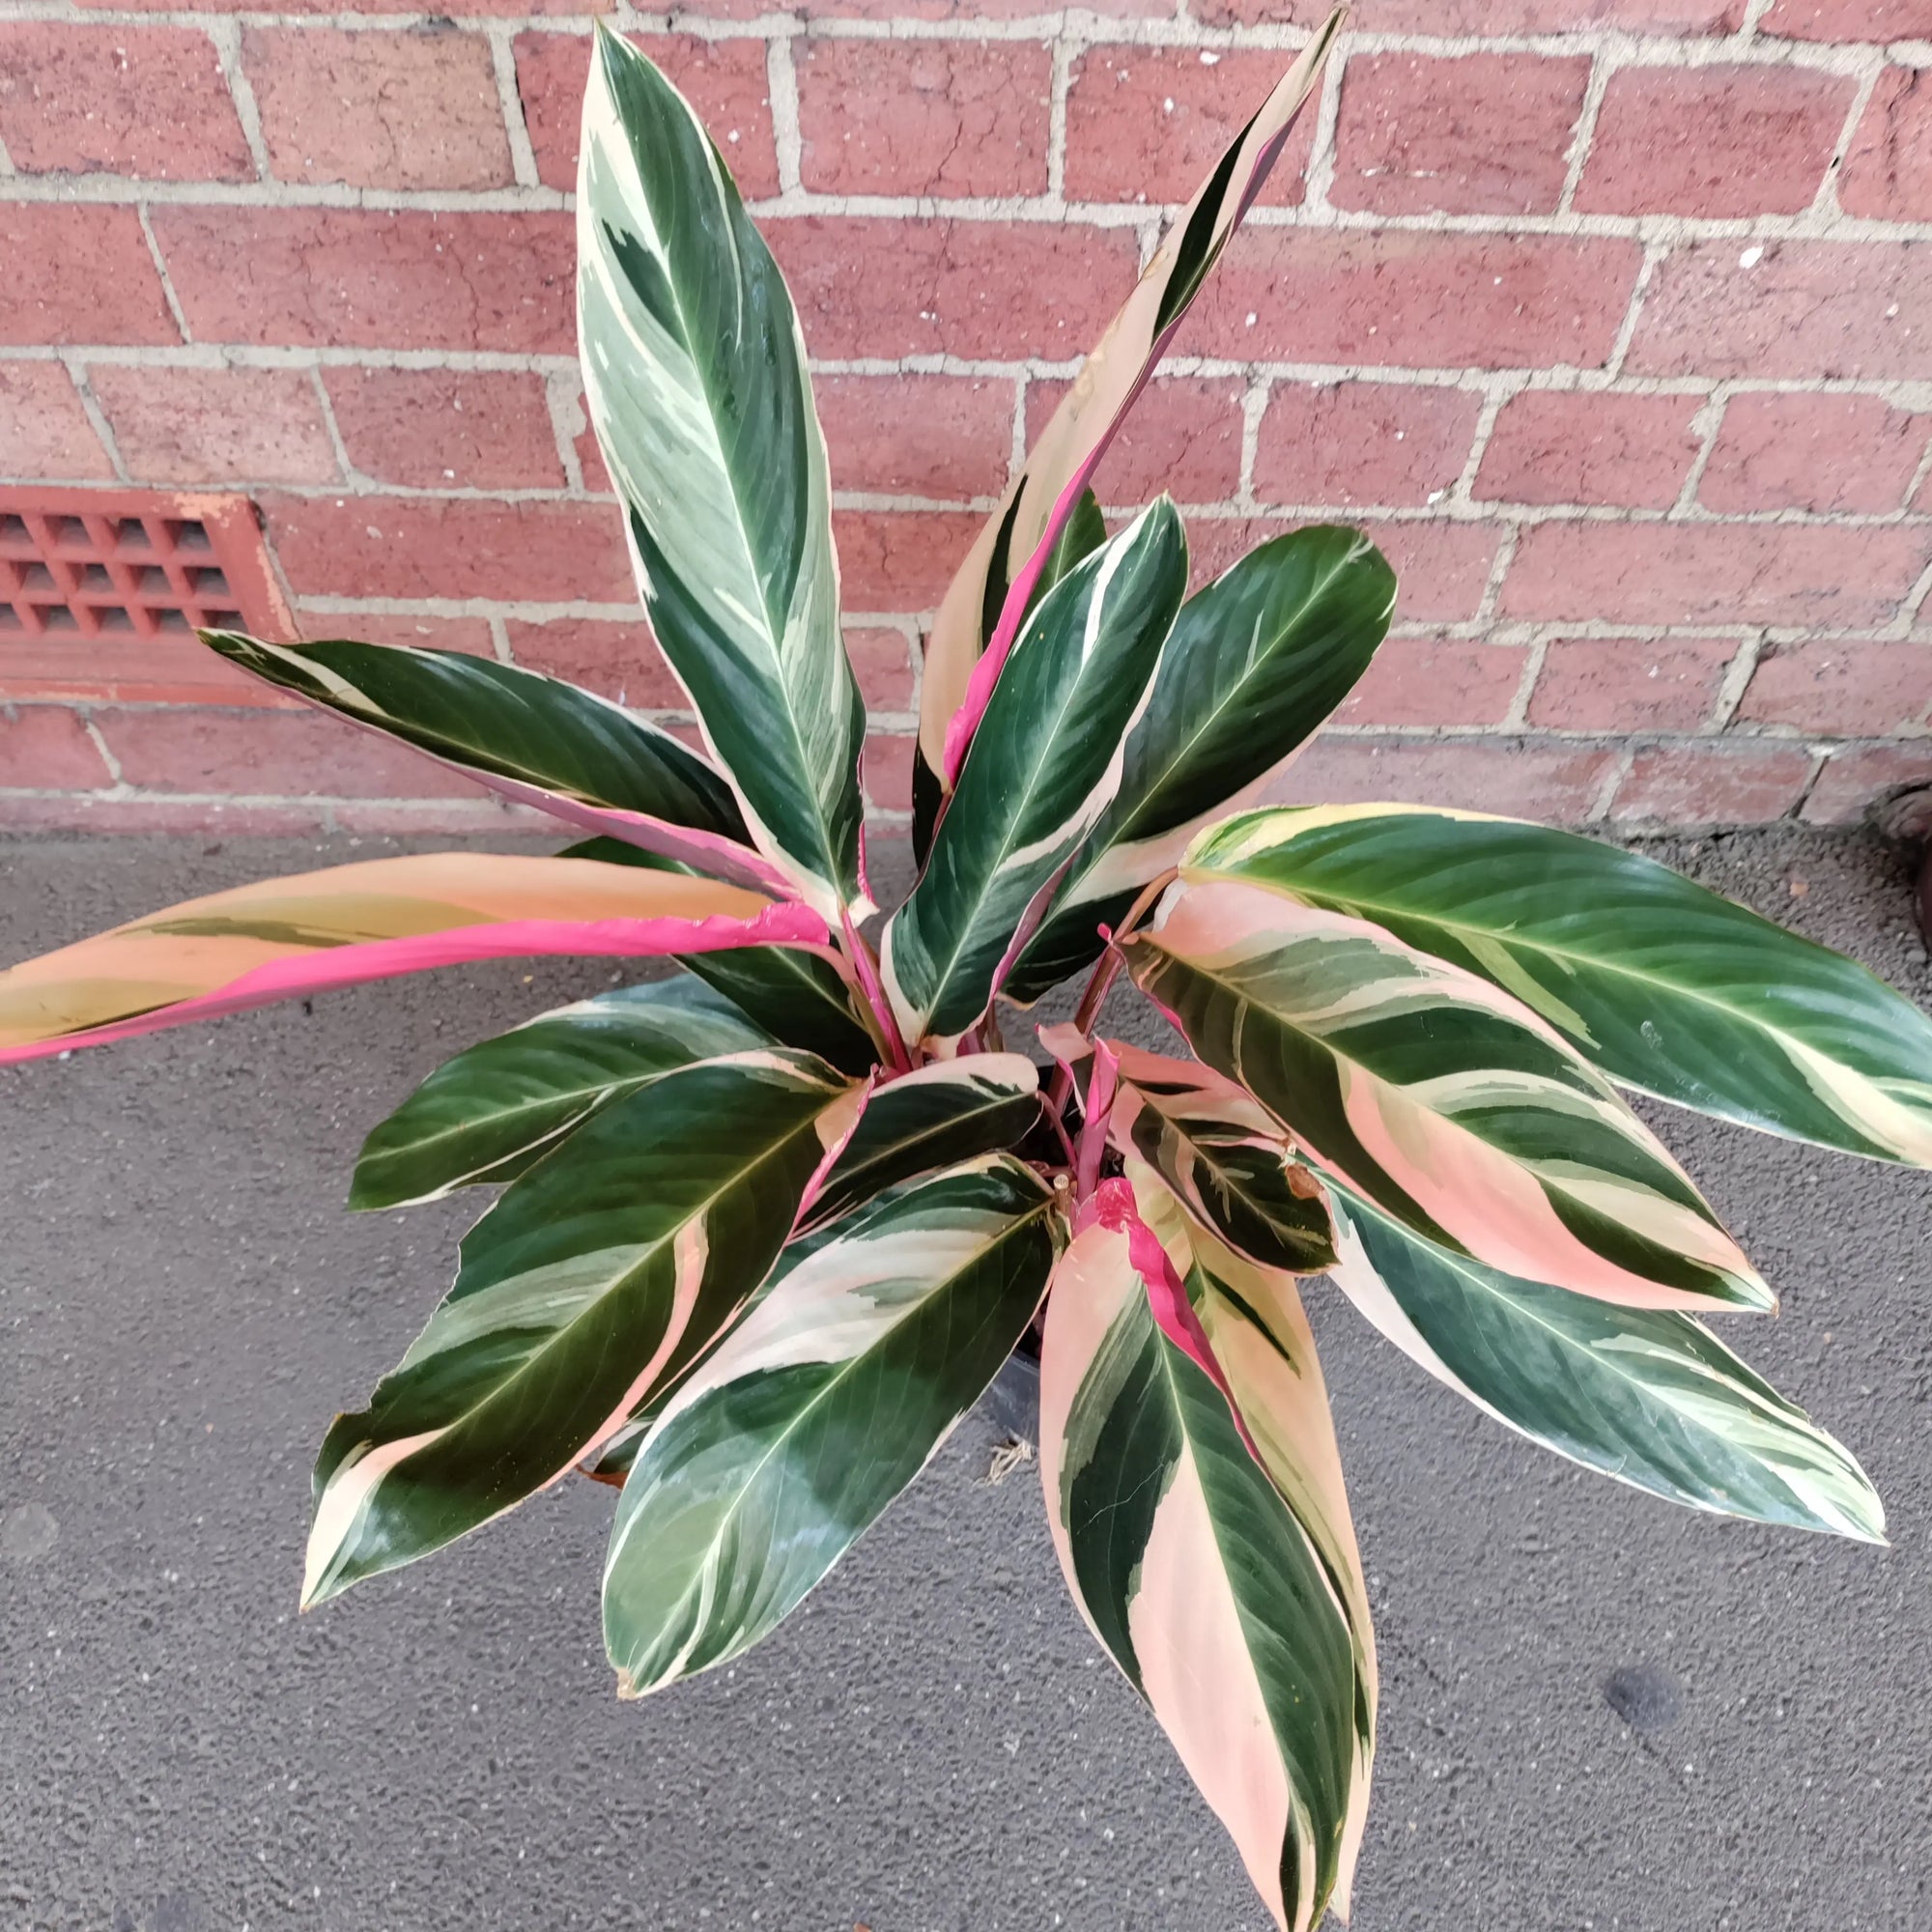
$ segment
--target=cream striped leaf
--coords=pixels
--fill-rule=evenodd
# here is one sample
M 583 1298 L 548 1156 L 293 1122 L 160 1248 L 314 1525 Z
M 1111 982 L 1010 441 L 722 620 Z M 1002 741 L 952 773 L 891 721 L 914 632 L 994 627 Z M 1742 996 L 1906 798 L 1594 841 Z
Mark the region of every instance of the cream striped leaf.
M 1094 471 L 1231 237 L 1260 193 L 1296 120 L 1316 92 L 1322 66 L 1346 16 L 1339 9 L 1327 18 L 1240 131 L 1179 215 L 1056 408 L 1001 506 L 983 526 L 946 592 L 926 644 L 913 789 L 915 851 L 923 856 L 942 801 L 951 791 L 1041 575 L 1047 571 L 1064 527 L 1079 513 Z
M 1424 1239 L 1350 1189 L 1333 1190 L 1341 1260 L 1332 1277 L 1369 1321 L 1422 1367 L 1509 1427 L 1584 1466 L 1694 1509 L 1884 1542 L 1884 1507 L 1851 1454 L 1726 1350 L 1700 1322 L 1677 1313 L 1617 1307 L 1511 1276 Z
M 1142 1214 L 1183 1277 L 1196 1316 L 1256 1456 L 1321 1556 L 1350 1627 L 1358 1690 L 1353 1774 L 1332 1905 L 1339 1917 L 1348 1918 L 1353 1873 L 1369 1808 L 1378 1694 L 1378 1671 L 1372 1615 L 1321 1368 L 1293 1275 L 1257 1264 L 1208 1233 L 1147 1164 L 1129 1160 L 1128 1174 Z
M 1367 668 L 1386 632 L 1396 596 L 1395 575 L 1380 553 L 1357 530 L 1313 526 L 1276 537 L 1255 549 L 1183 604 L 1165 646 L 1148 707 L 1126 744 L 1122 786 L 1070 867 L 1052 911 L 1009 978 L 1009 997 L 1027 1002 L 1094 961 L 1101 950 L 1098 925 L 1117 926 L 1142 887 L 1178 864 L 1190 841 L 1209 821 L 1265 786 L 1293 760 Z
M 1135 980 L 1169 1011 L 1202 1060 L 1245 1087 L 1328 1172 L 1349 1180 L 1420 1234 L 1526 1277 L 1635 1307 L 1775 1306 L 1775 1299 L 1676 1163 L 1607 1085 L 1551 1030 L 1510 995 L 1468 973 L 1407 948 L 1379 927 L 1243 884 L 1211 882 L 1174 888 L 1152 931 L 1134 935 L 1126 949 Z
M 906 1037 L 955 1040 L 984 1013 L 1008 967 L 1043 911 L 1047 895 L 1120 784 L 1123 739 L 1144 705 L 1159 652 L 1186 585 L 1186 543 L 1178 513 L 1164 497 L 1067 575 L 1034 611 L 1007 667 L 914 892 L 885 928 L 882 964 L 886 986 Z
M 515 1182 L 463 1241 L 460 1273 L 448 1296 L 363 1412 L 339 1417 L 321 1448 L 302 1600 L 306 1606 L 440 1547 L 521 1502 L 598 1449 L 657 1388 L 673 1380 L 743 1306 L 781 1251 L 806 1188 L 851 1130 L 863 1094 L 812 1057 L 770 1048 L 699 1064 L 668 1075 L 598 1115 L 559 1154 Z
M 1932 1167 L 1932 1019 L 1855 962 L 1781 928 L 1638 854 L 1520 821 L 1398 805 L 1260 810 L 1206 831 L 1186 856 L 1184 877 L 1242 879 L 1315 905 L 1375 921 L 1411 947 L 1477 974 L 1514 994 L 1613 1079 L 1662 1098 L 1767 1131 L 1869 1156 Z
M 758 846 L 791 872 L 806 899 L 835 923 L 842 902 L 869 910 L 860 886 L 858 764 L 865 714 L 841 640 L 826 453 L 811 400 L 802 335 L 781 274 L 745 211 L 727 170 L 690 106 L 642 53 L 600 25 L 584 111 L 578 204 L 580 349 L 590 413 L 608 468 L 622 497 L 638 580 L 659 642 L 696 708 L 706 742 L 731 781 Z
M 505 1183 L 519 1176 L 597 1112 L 683 1065 L 776 1043 L 726 1001 L 688 978 L 624 988 L 552 1011 L 455 1056 L 437 1070 L 364 1141 L 348 1204 L 355 1209 L 384 1209 L 437 1199 L 463 1185 Z
M 1055 1196 L 1028 1167 L 995 1154 L 901 1187 L 824 1234 L 793 1244 L 756 1306 L 666 1405 L 636 1456 L 614 1523 L 604 1577 L 604 1633 L 623 1695 L 638 1695 L 737 1656 L 776 1628 L 908 1484 L 991 1380 L 1037 1309 L 1057 1250 Z
M 857 1208 L 900 1180 L 980 1155 L 1015 1148 L 1040 1119 L 1037 1068 L 1023 1054 L 978 1053 L 948 1062 L 931 1062 L 874 1090 L 851 1138 L 831 1168 L 804 1220 L 814 1226 Z
M 402 741 L 503 795 L 577 825 L 604 831 L 638 846 L 690 862 L 702 871 L 767 890 L 783 888 L 784 875 L 750 848 L 745 823 L 729 787 L 717 770 L 669 732 L 619 705 L 571 684 L 471 654 L 335 639 L 278 646 L 238 633 L 203 631 L 200 640 L 235 665 L 314 705 Z
M 1118 1148 L 1151 1167 L 1199 1222 L 1257 1265 L 1295 1273 L 1321 1273 L 1332 1265 L 1334 1255 L 1322 1190 L 1307 1168 L 1292 1159 L 1278 1124 L 1243 1089 L 1199 1063 L 1161 1056 L 1119 1041 L 1108 1041 L 1119 1063 L 1120 1091 L 1110 1116 L 1110 1132 Z
M 1251 1452 L 1224 1394 L 1202 1365 L 1154 1320 L 1129 1235 L 1095 1218 L 1078 1234 L 1055 1269 L 1041 1351 L 1040 1468 L 1049 1523 L 1067 1584 L 1094 1634 L 1161 1722 L 1191 1776 L 1233 1836 L 1253 1884 L 1278 1926 L 1300 1932 L 1315 1925 L 1341 1879 L 1359 1778 L 1365 1692 L 1346 1604 L 1329 1561 Z

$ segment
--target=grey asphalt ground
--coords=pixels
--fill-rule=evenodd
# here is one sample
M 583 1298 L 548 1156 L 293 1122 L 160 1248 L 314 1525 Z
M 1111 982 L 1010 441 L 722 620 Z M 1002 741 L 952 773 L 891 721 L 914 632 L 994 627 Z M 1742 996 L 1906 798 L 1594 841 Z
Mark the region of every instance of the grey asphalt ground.
M 572 1482 L 434 1560 L 296 1619 L 310 1456 L 332 1411 L 358 1404 L 442 1291 L 471 1202 L 360 1219 L 340 1208 L 358 1137 L 456 1047 L 608 980 L 608 968 L 536 962 L 395 982 L 0 1075 L 0 1926 L 111 1932 L 637 1927 L 897 1932 L 1261 1932 L 1238 1864 L 1147 1717 L 1065 1603 L 1030 1466 L 989 1486 L 993 1427 L 970 1420 L 913 1491 L 776 1638 L 727 1672 L 620 1706 L 600 1650 L 596 1594 L 611 1492 Z M 1384 1683 L 1376 1806 L 1357 1891 L 1357 1932 L 1841 1931 L 1932 1925 L 1932 1180 L 1666 1116 L 1660 1123 L 1785 1296 L 1780 1319 L 1726 1322 L 1725 1336 L 1861 1455 L 1889 1502 L 1895 1544 L 1885 1552 L 1689 1515 L 1536 1453 L 1421 1375 L 1323 1288 L 1312 1293 L 1380 1633 Z M 380 841 L 128 841 L 0 844 L 0 959 L 12 960 L 194 892 L 385 849 Z M 1675 854 L 1702 878 L 1857 953 L 1923 1002 L 1932 992 L 1900 860 L 1873 843 L 1791 834 L 1719 840 Z

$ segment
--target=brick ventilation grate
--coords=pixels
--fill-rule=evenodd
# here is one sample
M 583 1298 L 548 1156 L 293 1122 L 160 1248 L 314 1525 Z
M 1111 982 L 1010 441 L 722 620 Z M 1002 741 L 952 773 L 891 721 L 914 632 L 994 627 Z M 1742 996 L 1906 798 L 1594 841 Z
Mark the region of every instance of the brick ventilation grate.
M 136 491 L 40 490 L 0 488 L 0 701 L 10 696 L 191 696 L 234 685 L 237 675 L 194 639 L 197 628 L 239 628 L 278 639 L 294 635 L 293 622 L 272 574 L 254 506 L 243 496 Z
M 235 628 L 242 614 L 205 521 L 154 514 L 133 516 L 50 515 L 0 511 L 0 637 L 37 638 L 64 634 L 86 638 L 185 636 L 197 628 Z

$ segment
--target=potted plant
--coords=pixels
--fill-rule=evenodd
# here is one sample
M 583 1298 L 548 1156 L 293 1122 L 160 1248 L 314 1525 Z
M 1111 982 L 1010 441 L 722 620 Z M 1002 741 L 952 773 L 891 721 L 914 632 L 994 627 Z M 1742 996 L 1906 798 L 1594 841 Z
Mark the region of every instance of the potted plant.
M 1067 1585 L 1098 1640 L 1165 1726 L 1279 1924 L 1300 1928 L 1346 1902 L 1368 1801 L 1376 1715 L 1375 1634 L 1299 1278 L 1324 1273 L 1395 1343 L 1499 1420 L 1583 1464 L 1692 1507 L 1878 1542 L 1884 1518 L 1860 1465 L 1717 1341 L 1702 1317 L 1770 1309 L 1772 1293 L 1620 1087 L 1858 1156 L 1932 1166 L 1932 1022 L 1862 970 L 1629 852 L 1520 822 L 1401 804 L 1292 809 L 1251 803 L 1361 675 L 1390 620 L 1394 575 L 1359 533 L 1321 526 L 1271 539 L 1191 596 L 1182 521 L 1164 497 L 1109 534 L 1087 487 L 1097 460 L 1264 178 L 1337 31 L 1331 19 L 1220 161 L 1118 314 L 953 581 L 927 648 L 912 891 L 873 941 L 858 769 L 865 717 L 840 639 L 828 474 L 797 322 L 781 276 L 695 114 L 644 56 L 600 30 L 586 111 L 579 201 L 581 337 L 588 396 L 656 636 L 701 723 L 705 752 L 572 686 L 463 654 L 207 634 L 208 645 L 281 689 L 398 739 L 588 835 L 554 858 L 445 853 L 354 864 L 196 899 L 0 974 L 0 1057 L 18 1060 L 460 959 L 544 952 L 673 959 L 687 970 L 548 1013 L 456 1056 L 368 1137 L 351 1205 L 391 1208 L 485 1182 L 502 1188 L 463 1241 L 455 1285 L 391 1375 L 323 1438 L 302 1598 L 307 1606 L 450 1543 L 575 1470 L 619 1485 L 604 1582 L 605 1637 L 624 1694 L 647 1692 L 743 1653 L 798 1604 L 895 1497 L 1037 1325 L 1043 1501 Z M 1101 999 L 1119 981 L 1153 1001 L 1190 1052 L 1156 1055 L 1100 1032 Z M 1084 975 L 1072 1021 L 1032 1030 L 1024 1007 Z

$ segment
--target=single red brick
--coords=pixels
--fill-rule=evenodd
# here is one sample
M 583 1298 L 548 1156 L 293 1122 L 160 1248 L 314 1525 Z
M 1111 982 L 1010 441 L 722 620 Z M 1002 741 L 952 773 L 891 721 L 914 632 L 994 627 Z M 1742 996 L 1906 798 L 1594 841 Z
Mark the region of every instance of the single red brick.
M 1809 792 L 1800 816 L 1807 823 L 1847 824 L 1863 823 L 1872 805 L 1901 791 L 1932 785 L 1932 741 L 1907 746 L 1847 747 L 1828 757 Z
M 1574 205 L 1581 212 L 1632 214 L 1665 213 L 1717 217 L 1799 213 L 1810 206 L 1831 163 L 1857 84 L 1852 78 L 1788 66 L 1736 65 L 1689 68 L 1626 67 L 1611 74 Z
M 910 645 L 904 633 L 891 627 L 846 626 L 842 635 L 866 704 L 872 713 L 903 713 L 910 709 L 914 697 Z
M 1581 639 L 1556 640 L 1548 645 L 1528 707 L 1528 723 L 1543 728 L 1607 734 L 1695 729 L 1710 718 L 1725 670 L 1739 646 L 1731 639 Z
M 1468 726 L 1499 724 L 1506 718 L 1521 677 L 1526 651 L 1523 647 L 1480 642 L 1400 638 L 1385 640 L 1337 716 L 1339 724 L 1375 726 Z
M 1610 751 L 1531 739 L 1449 739 L 1382 741 L 1331 735 L 1318 738 L 1268 789 L 1268 802 L 1291 804 L 1352 804 L 1395 800 L 1568 824 L 1588 820 L 1614 760 Z
M 810 39 L 797 44 L 802 182 L 806 188 L 839 194 L 989 196 L 1043 192 L 1046 186 L 1051 54 L 1044 44 L 1013 41 Z
M 917 741 L 916 736 L 876 733 L 868 733 L 863 749 L 862 776 L 864 793 L 872 811 L 905 813 L 911 810 L 913 753 Z
M 164 707 L 133 710 L 98 709 L 93 719 L 127 782 L 146 791 L 232 794 L 264 796 L 465 796 L 473 790 L 473 781 L 385 736 L 312 712 Z
M 1779 645 L 1761 656 L 1739 708 L 1741 719 L 1788 726 L 1806 734 L 1881 737 L 1906 735 L 1932 722 L 1932 642 L 1873 642 L 1819 639 Z
M 0 139 L 19 174 L 102 173 L 163 181 L 253 180 L 255 171 L 217 52 L 206 33 L 186 29 L 122 25 L 99 26 L 50 20 L 0 24 Z
M 423 348 L 561 354 L 573 349 L 574 241 L 571 215 L 547 212 L 440 212 L 160 205 L 150 215 L 189 327 L 199 340 L 303 346 Z
M 1011 457 L 1014 389 L 1010 380 L 913 374 L 879 376 L 832 374 L 815 378 L 814 393 L 828 447 L 835 489 L 901 493 L 939 499 L 956 499 L 996 494 L 1005 487 Z
M 779 182 L 769 102 L 765 41 L 756 38 L 710 40 L 689 35 L 630 36 L 693 102 L 748 199 L 776 195 Z M 591 39 L 561 33 L 526 33 L 515 41 L 518 89 L 539 176 L 544 185 L 571 191 L 576 185 L 582 102 L 591 56 Z
M 642 711 L 690 711 L 691 703 L 642 618 L 630 621 L 563 617 L 545 621 L 508 620 L 506 626 L 513 661 L 524 668 L 566 680 Z
M 1179 204 L 1189 200 L 1281 76 L 1286 56 L 1273 50 L 1103 45 L 1078 53 L 1071 64 L 1066 109 L 1065 194 L 1075 202 Z M 1259 199 L 1263 205 L 1293 205 L 1302 201 L 1317 112 L 1311 101 L 1291 132 Z
M 90 368 L 90 382 L 130 475 L 138 481 L 168 484 L 328 483 L 339 480 L 339 469 L 311 378 L 294 369 L 153 367 L 97 363 Z
M 934 610 L 984 520 L 979 513 L 948 511 L 894 512 L 834 512 L 834 531 L 840 561 L 841 586 L 845 608 L 853 613 L 910 613 Z
M 1463 470 L 1482 407 L 1479 394 L 1446 386 L 1353 382 L 1313 384 L 1283 382 L 1273 387 L 1260 426 L 1253 476 L 1255 492 L 1265 499 L 1303 504 L 1420 506 L 1447 492 Z
M 1814 762 L 1810 752 L 1796 746 L 1734 741 L 1719 745 L 1682 745 L 1639 751 L 1613 797 L 1609 815 L 1613 822 L 1688 826 L 1754 825 L 1785 818 L 1800 798 Z
M 1382 522 L 1364 520 L 1358 526 L 1385 554 L 1400 580 L 1395 617 L 1402 623 L 1450 623 L 1470 620 L 1477 613 L 1501 537 L 1498 526 L 1465 521 L 1410 520 Z M 1298 526 L 1299 520 L 1194 517 L 1188 524 L 1194 583 L 1197 588 L 1268 537 Z
M 1350 13 L 1350 26 L 1365 33 L 1399 33 L 1447 37 L 1551 34 L 1613 26 L 1661 35 L 1719 35 L 1735 32 L 1742 22 L 1746 0 L 1359 0 Z M 1191 13 L 1208 25 L 1293 23 L 1309 29 L 1320 25 L 1329 11 L 1328 0 L 1293 0 L 1285 8 L 1279 0 L 1198 0 Z
M 272 545 L 291 586 L 298 595 L 368 598 L 629 602 L 635 593 L 618 518 L 609 506 L 558 501 L 270 496 L 263 499 Z
M 53 361 L 0 362 L 0 473 L 29 479 L 106 480 L 115 473 L 64 366 Z
M 127 633 L 82 640 L 60 634 L 0 639 L 0 704 L 186 703 L 297 708 L 300 701 L 225 662 L 186 634 L 148 639 Z
M 1281 228 L 1245 231 L 1234 238 L 1179 338 L 1179 353 L 1318 361 L 1344 365 L 1541 367 L 1557 362 L 1592 368 L 1608 360 L 1642 262 L 1638 242 L 1617 239 Z
M 1923 0 L 1776 0 L 1759 24 L 1758 31 L 1766 35 L 1815 41 L 1838 41 L 1885 43 L 1894 41 L 1926 38 L 1929 26 Z
M 530 373 L 367 368 L 343 365 L 327 369 L 324 380 L 351 465 L 378 481 L 426 489 L 468 488 L 560 487 L 565 481 L 543 377 Z
M 103 788 L 113 783 L 112 776 L 77 712 L 60 706 L 31 705 L 0 707 L 0 790 Z
M 1881 219 L 1920 221 L 1932 219 L 1932 69 L 1889 66 L 1883 70 L 1853 139 L 1836 185 L 1839 205 L 1848 213 Z
M 0 345 L 173 344 L 180 341 L 135 210 L 117 206 L 0 202 Z
M 1135 241 L 1127 231 L 946 218 L 813 216 L 768 220 L 763 231 L 788 281 L 811 352 L 823 357 L 929 354 L 1071 360 L 1088 351 L 1137 278 Z
M 1873 628 L 1889 621 L 1932 556 L 1932 532 L 1909 527 L 1852 528 L 1800 526 L 1589 522 L 1543 524 L 1524 529 L 1501 594 L 1505 616 L 1543 621 L 1597 620 L 1646 625 L 1752 623 L 1846 629 Z
M 1924 378 L 1932 373 L 1932 242 L 1747 242 L 1732 238 L 1690 242 L 1663 261 L 1646 297 L 1627 364 L 1633 373 L 1730 375 L 1756 378 Z
M 1336 206 L 1393 213 L 1539 213 L 1555 212 L 1567 175 L 1569 147 L 1589 80 L 1590 59 L 1483 53 L 1448 58 L 1389 53 L 1353 56 L 1345 71 L 1336 133 L 1336 166 L 1329 198 Z
M 242 38 L 242 60 L 257 100 L 271 171 L 283 181 L 405 189 L 482 188 L 511 184 L 514 174 L 489 42 L 482 36 L 440 24 L 405 32 L 247 27 Z
M 495 642 L 488 620 L 479 616 L 451 617 L 388 611 L 321 611 L 304 608 L 298 612 L 300 635 L 307 640 L 341 639 L 457 652 L 487 658 L 496 656 Z
M 1094 472 L 1094 487 L 1101 502 L 1140 506 L 1165 491 L 1181 502 L 1213 503 L 1233 495 L 1238 487 L 1242 436 L 1244 381 L 1227 378 L 1156 377 L 1144 391 Z M 1043 431 L 1067 384 L 1058 382 L 1035 383 L 1028 387 L 1027 439 L 1030 446 Z
M 1745 392 L 1730 399 L 1699 488 L 1700 501 L 1718 511 L 1803 510 L 1812 512 L 1883 513 L 1899 509 L 1932 434 L 1932 416 L 1896 410 L 1877 396 L 1845 393 Z
M 1675 501 L 1700 444 L 1690 425 L 1703 398 L 1692 395 L 1526 390 L 1509 400 L 1497 417 L 1471 494 L 1480 498 L 1540 504 L 1567 503 L 1663 509 Z

